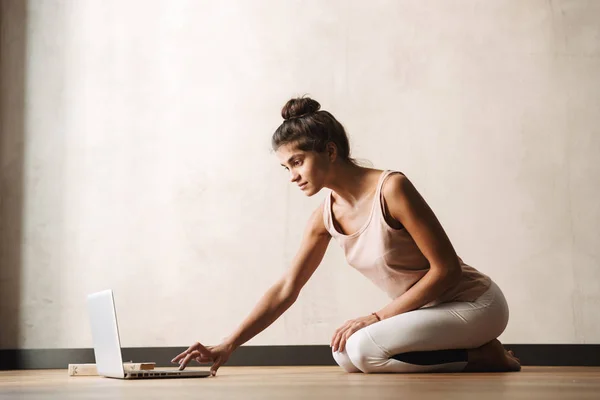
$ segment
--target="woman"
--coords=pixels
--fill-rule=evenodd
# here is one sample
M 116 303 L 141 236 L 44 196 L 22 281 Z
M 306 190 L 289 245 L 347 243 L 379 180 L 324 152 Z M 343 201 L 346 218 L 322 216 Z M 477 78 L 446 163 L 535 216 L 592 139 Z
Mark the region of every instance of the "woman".
M 233 351 L 270 325 L 294 303 L 303 287 L 320 263 L 332 237 L 340 244 L 349 263 L 389 295 L 392 301 L 384 307 L 370 314 L 348 321 L 335 332 L 330 343 L 335 361 L 347 372 L 353 372 L 518 371 L 521 365 L 512 352 L 506 352 L 497 339 L 508 323 L 508 306 L 500 289 L 490 278 L 463 262 L 457 254 L 435 215 L 407 177 L 403 173 L 360 167 L 350 156 L 348 138 L 342 125 L 328 112 L 320 109 L 319 103 L 309 97 L 289 100 L 282 110 L 284 121 L 273 134 L 272 145 L 283 167 L 289 171 L 291 181 L 309 197 L 326 188 L 330 189 L 325 201 L 314 211 L 308 222 L 300 248 L 289 270 L 269 289 L 237 331 L 219 345 L 205 347 L 198 342 L 173 359 L 183 369 L 191 360 L 214 363 L 211 370 L 214 377 L 219 366 L 226 362 Z

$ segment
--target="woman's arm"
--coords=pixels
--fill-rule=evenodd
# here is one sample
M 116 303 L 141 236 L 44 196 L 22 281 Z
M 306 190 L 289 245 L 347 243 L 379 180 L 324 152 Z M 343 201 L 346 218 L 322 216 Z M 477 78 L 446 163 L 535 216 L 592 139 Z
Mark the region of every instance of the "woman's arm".
M 402 295 L 376 313 L 382 319 L 417 309 L 436 299 L 445 291 L 459 282 L 462 272 L 458 257 L 449 239 L 437 218 L 426 202 L 406 176 L 399 174 L 394 174 L 389 177 L 383 190 L 383 194 L 390 216 L 400 222 L 406 229 L 430 264 L 430 270 L 414 285 Z
M 325 228 L 323 221 L 323 207 L 322 205 L 313 212 L 307 224 L 299 250 L 293 260 L 290 268 L 263 296 L 247 318 L 242 323 L 236 331 L 224 341 L 235 349 L 265 329 L 281 316 L 297 299 L 302 288 L 313 274 L 322 260 L 331 237 Z

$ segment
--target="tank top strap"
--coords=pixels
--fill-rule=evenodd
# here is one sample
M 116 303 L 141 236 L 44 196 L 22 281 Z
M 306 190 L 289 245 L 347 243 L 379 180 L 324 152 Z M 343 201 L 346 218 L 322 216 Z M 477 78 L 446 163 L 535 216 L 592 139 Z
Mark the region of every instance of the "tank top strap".
M 378 201 L 378 213 L 383 217 L 385 217 L 384 207 L 383 186 L 389 177 L 394 174 L 398 173 L 404 175 L 402 172 L 393 170 L 385 170 L 379 183 L 376 194 Z
M 383 186 L 389 177 L 391 175 L 395 173 L 396 173 L 396 171 L 390 170 L 385 170 L 382 174 L 381 178 L 380 178 L 375 196 L 377 196 L 374 198 L 379 199 L 380 204 L 383 197 Z
M 332 222 L 333 224 L 331 213 L 331 190 L 328 190 L 324 200 L 323 203 L 323 221 L 326 229 L 332 236 L 336 234 L 335 233 L 333 229 L 332 231 Z

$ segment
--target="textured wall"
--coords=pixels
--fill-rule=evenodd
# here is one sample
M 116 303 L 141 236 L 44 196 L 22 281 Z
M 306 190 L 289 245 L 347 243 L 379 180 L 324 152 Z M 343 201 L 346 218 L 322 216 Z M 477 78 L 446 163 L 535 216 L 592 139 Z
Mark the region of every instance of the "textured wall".
M 600 121 L 600 2 L 580 1 L 188 1 L 2 0 L 1 203 L 0 348 L 91 347 L 85 303 L 86 293 L 111 287 L 115 290 L 123 346 L 183 346 L 197 339 L 213 345 L 236 328 L 267 288 L 285 271 L 298 246 L 305 221 L 325 193 L 307 199 L 293 186 L 269 148 L 270 135 L 281 121 L 279 110 L 289 97 L 309 93 L 343 122 L 351 136 L 355 157 L 371 160 L 375 167 L 405 171 L 433 207 L 463 260 L 493 277 L 504 290 L 511 306 L 511 321 L 501 340 L 511 343 L 591 343 L 600 341 L 600 249 L 600 186 Z M 289 312 L 248 344 L 326 344 L 342 322 L 380 308 L 390 300 L 344 262 L 340 249 L 333 241 L 324 261 Z

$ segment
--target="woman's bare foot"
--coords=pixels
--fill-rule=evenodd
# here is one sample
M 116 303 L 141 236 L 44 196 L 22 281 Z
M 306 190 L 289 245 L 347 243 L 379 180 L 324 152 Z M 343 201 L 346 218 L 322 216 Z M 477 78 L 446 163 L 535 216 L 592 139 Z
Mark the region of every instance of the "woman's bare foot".
M 464 370 L 466 372 L 501 372 L 520 371 L 521 367 L 520 360 L 516 357 L 512 351 L 506 351 L 498 340 L 495 339 L 476 349 L 472 349 L 468 350 L 468 363 Z
M 511 350 L 510 350 L 506 353 L 508 353 L 510 357 L 516 360 L 520 365 L 520 359 L 515 356 L 513 351 Z

